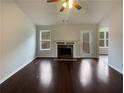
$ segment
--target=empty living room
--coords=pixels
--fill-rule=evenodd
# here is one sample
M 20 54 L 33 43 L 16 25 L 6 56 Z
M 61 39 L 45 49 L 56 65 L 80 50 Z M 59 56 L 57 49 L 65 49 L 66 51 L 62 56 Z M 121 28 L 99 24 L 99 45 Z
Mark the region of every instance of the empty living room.
M 0 93 L 123 93 L 123 0 L 0 0 Z

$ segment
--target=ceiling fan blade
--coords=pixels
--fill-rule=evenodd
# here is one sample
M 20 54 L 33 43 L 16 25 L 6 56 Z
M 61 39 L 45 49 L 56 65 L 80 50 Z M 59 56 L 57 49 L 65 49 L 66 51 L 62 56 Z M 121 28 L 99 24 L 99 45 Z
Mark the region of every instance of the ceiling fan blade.
M 60 12 L 63 12 L 65 8 L 62 6 L 60 10 Z
M 75 2 L 74 4 L 73 2 L 73 6 L 78 9 L 81 9 L 82 8 L 79 4 Z
M 60 0 L 47 0 L 48 3 L 54 2 L 58 2 Z

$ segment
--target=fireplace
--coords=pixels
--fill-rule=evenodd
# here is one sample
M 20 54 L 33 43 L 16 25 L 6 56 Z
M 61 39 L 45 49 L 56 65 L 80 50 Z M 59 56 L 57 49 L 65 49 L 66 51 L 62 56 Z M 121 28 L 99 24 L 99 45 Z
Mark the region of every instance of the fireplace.
M 58 53 L 58 58 L 73 58 L 73 45 L 57 45 L 57 51 L 58 49 L 57 53 L 58 51 L 57 55 Z

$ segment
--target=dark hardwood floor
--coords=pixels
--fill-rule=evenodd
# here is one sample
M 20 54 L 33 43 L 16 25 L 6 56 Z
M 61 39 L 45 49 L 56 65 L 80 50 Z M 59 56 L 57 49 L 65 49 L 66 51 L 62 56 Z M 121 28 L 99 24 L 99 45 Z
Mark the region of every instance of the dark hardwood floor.
M 1 84 L 1 93 L 123 93 L 123 82 L 122 75 L 111 68 L 107 66 L 106 62 L 93 59 L 84 59 L 76 61 L 62 61 L 64 62 L 59 61 L 55 61 L 52 59 L 42 59 L 38 58 L 35 60 L 23 69 L 21 70 L 6 81 L 5 82 Z

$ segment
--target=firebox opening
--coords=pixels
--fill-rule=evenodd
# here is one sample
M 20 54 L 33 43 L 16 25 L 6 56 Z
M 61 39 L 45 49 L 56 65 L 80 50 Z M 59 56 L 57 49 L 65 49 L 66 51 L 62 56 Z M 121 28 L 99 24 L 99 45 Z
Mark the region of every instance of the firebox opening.
M 73 58 L 73 45 L 58 45 L 58 58 Z

